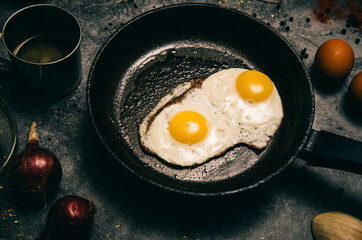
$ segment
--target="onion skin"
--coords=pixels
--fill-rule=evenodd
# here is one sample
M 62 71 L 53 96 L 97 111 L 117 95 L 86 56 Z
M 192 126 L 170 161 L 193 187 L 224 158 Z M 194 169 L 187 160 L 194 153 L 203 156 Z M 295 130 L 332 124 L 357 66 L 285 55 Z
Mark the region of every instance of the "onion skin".
M 65 196 L 57 200 L 51 207 L 48 213 L 46 220 L 46 224 L 42 234 L 37 240 L 71 240 L 75 239 L 80 240 L 87 239 L 89 235 L 94 219 L 97 210 L 95 204 L 87 199 L 82 197 L 70 195 L 69 196 Z
M 35 201 L 43 200 L 44 204 L 48 196 L 55 192 L 60 183 L 62 176 L 62 170 L 60 162 L 54 154 L 47 150 L 39 146 L 39 142 L 36 130 L 36 124 L 33 122 L 29 134 L 29 139 L 25 150 L 18 155 L 13 164 L 10 174 L 10 179 L 13 187 L 23 193 L 30 197 L 33 197 Z

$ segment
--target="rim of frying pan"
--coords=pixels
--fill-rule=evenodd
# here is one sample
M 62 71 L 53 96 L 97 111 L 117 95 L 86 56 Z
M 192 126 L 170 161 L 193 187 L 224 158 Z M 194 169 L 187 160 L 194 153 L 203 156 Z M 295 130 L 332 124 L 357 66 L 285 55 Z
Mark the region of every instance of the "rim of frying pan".
M 312 127 L 314 119 L 315 105 L 314 91 L 311 82 L 309 73 L 303 62 L 299 57 L 297 52 L 289 41 L 288 41 L 276 30 L 260 20 L 253 17 L 246 13 L 239 10 L 229 8 L 214 4 L 206 3 L 183 3 L 179 4 L 174 4 L 154 9 L 146 12 L 130 20 L 112 34 L 111 34 L 98 51 L 94 59 L 89 72 L 87 83 L 86 95 L 88 111 L 92 123 L 99 138 L 110 154 L 128 170 L 143 180 L 164 189 L 174 192 L 188 195 L 199 196 L 223 196 L 246 191 L 257 187 L 270 180 L 281 172 L 294 161 L 308 140 Z M 232 190 L 209 192 L 201 192 L 189 191 L 166 186 L 147 178 L 128 166 L 117 156 L 107 144 L 100 131 L 93 115 L 90 90 L 93 78 L 93 73 L 102 54 L 114 37 L 125 28 L 140 19 L 153 13 L 169 9 L 183 7 L 188 7 L 190 6 L 216 8 L 224 9 L 242 15 L 260 24 L 273 33 L 287 45 L 297 59 L 300 65 L 303 69 L 306 76 L 306 81 L 309 87 L 311 105 L 310 110 L 311 112 L 308 126 L 304 136 L 297 150 L 284 164 L 271 174 L 264 178 L 252 184 Z

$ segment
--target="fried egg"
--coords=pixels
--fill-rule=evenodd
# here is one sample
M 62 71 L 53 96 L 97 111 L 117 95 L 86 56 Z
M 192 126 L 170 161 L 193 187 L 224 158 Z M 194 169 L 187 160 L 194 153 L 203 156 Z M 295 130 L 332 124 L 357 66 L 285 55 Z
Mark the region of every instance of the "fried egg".
M 283 110 L 280 97 L 276 88 L 268 76 L 258 71 L 239 68 L 231 68 L 217 72 L 204 79 L 195 79 L 177 86 L 160 100 L 158 104 L 146 115 L 139 127 L 140 141 L 145 150 L 172 164 L 182 166 L 190 166 L 200 164 L 214 157 L 222 154 L 230 148 L 241 143 L 260 149 L 265 148 L 277 130 L 283 118 Z
M 268 76 L 256 70 L 248 70 L 237 68 L 231 68 L 213 74 L 206 79 L 203 84 L 201 90 L 209 99 L 214 108 L 223 110 L 232 122 L 239 130 L 241 142 L 259 149 L 265 148 L 267 144 L 278 128 L 283 117 L 283 110 L 281 100 L 278 91 Z

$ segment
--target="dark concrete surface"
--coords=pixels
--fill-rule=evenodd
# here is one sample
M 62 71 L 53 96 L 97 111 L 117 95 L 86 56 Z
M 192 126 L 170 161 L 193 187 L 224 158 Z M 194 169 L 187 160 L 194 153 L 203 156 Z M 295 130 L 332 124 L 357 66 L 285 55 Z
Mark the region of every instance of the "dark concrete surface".
M 20 199 L 15 199 L 7 178 L 3 178 L 0 183 L 0 239 L 33 239 L 41 233 L 49 207 L 59 197 L 70 194 L 74 194 L 85 197 L 95 202 L 99 209 L 91 234 L 91 239 L 188 239 L 192 240 L 271 239 L 313 239 L 311 231 L 311 221 L 315 215 L 328 211 L 340 211 L 362 218 L 362 179 L 360 175 L 335 170 L 306 166 L 304 161 L 297 159 L 280 175 L 256 190 L 241 194 L 216 198 L 203 198 L 184 196 L 162 190 L 138 178 L 117 164 L 107 152 L 97 137 L 88 115 L 86 103 L 86 86 L 89 69 L 97 52 L 105 40 L 117 29 L 129 20 L 149 10 L 167 5 L 191 1 L 171 0 L 162 1 L 154 0 L 77 0 L 40 1 L 0 0 L 0 27 L 10 15 L 22 7 L 39 2 L 51 3 L 63 7 L 73 13 L 80 21 L 83 31 L 82 49 L 83 69 L 83 79 L 78 88 L 70 95 L 58 101 L 46 102 L 30 99 L 17 91 L 16 86 L 11 86 L 11 75 L 0 69 L 0 95 L 12 106 L 17 122 L 19 134 L 19 142 L 18 151 L 24 149 L 27 139 L 28 129 L 32 121 L 37 122 L 41 145 L 53 151 L 61 161 L 63 169 L 63 176 L 59 190 L 44 209 L 35 209 L 30 207 Z M 240 10 L 256 17 L 279 31 L 294 47 L 300 53 L 307 68 L 311 68 L 316 50 L 325 41 L 332 38 L 339 38 L 348 42 L 353 48 L 355 55 L 355 64 L 352 72 L 338 89 L 329 92 L 315 84 L 316 115 L 313 128 L 318 130 L 322 129 L 357 140 L 362 141 L 362 121 L 358 115 L 350 112 L 345 100 L 348 87 L 353 77 L 362 69 L 361 26 L 356 26 L 347 21 L 348 17 L 352 10 L 347 5 L 354 1 L 337 1 L 338 5 L 330 9 L 328 22 L 322 22 L 317 19 L 318 14 L 317 1 L 303 0 L 285 0 L 279 5 L 271 4 L 255 0 L 244 0 L 202 1 L 194 1 L 218 4 Z M 0 56 L 6 57 L 6 52 L 1 45 Z

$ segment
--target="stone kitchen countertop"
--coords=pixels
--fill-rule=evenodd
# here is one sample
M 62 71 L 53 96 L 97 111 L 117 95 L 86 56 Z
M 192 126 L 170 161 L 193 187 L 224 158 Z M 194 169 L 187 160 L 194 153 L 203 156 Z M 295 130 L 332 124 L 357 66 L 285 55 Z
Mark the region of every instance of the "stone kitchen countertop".
M 305 162 L 298 158 L 280 174 L 255 190 L 222 197 L 194 197 L 166 191 L 139 178 L 117 163 L 107 151 L 96 134 L 87 109 L 86 92 L 88 74 L 93 61 L 102 44 L 119 28 L 128 21 L 150 10 L 173 4 L 191 2 L 186 0 L 64 0 L 50 1 L 0 0 L 0 27 L 16 11 L 28 5 L 38 3 L 49 3 L 65 8 L 75 15 L 81 24 L 83 35 L 81 46 L 83 70 L 81 83 L 75 91 L 65 98 L 55 101 L 43 101 L 31 99 L 21 94 L 11 83 L 11 74 L 0 69 L 0 96 L 6 100 L 13 109 L 18 127 L 18 153 L 25 148 L 29 127 L 32 121 L 37 122 L 41 145 L 54 153 L 62 162 L 63 174 L 59 190 L 43 209 L 34 209 L 21 199 L 14 198 L 8 178 L 0 179 L 0 239 L 35 239 L 42 231 L 49 208 L 54 201 L 62 196 L 72 194 L 85 197 L 96 203 L 98 210 L 90 236 L 92 240 L 126 239 L 189 240 L 221 240 L 244 239 L 257 240 L 312 239 L 311 222 L 315 215 L 329 211 L 341 211 L 362 219 L 362 179 L 360 175 L 337 170 L 307 166 Z M 255 0 L 199 0 L 192 2 L 217 4 L 242 11 L 268 24 L 286 38 L 300 55 L 308 70 L 312 67 L 316 50 L 326 40 L 336 38 L 344 40 L 350 44 L 355 54 L 355 63 L 351 73 L 340 87 L 333 91 L 326 91 L 315 85 L 315 119 L 313 125 L 314 130 L 325 130 L 357 140 L 362 142 L 362 118 L 349 111 L 345 99 L 349 85 L 355 75 L 362 70 L 361 1 L 283 0 L 281 4 L 273 4 Z M 1 43 L 0 56 L 7 58 L 6 52 Z

